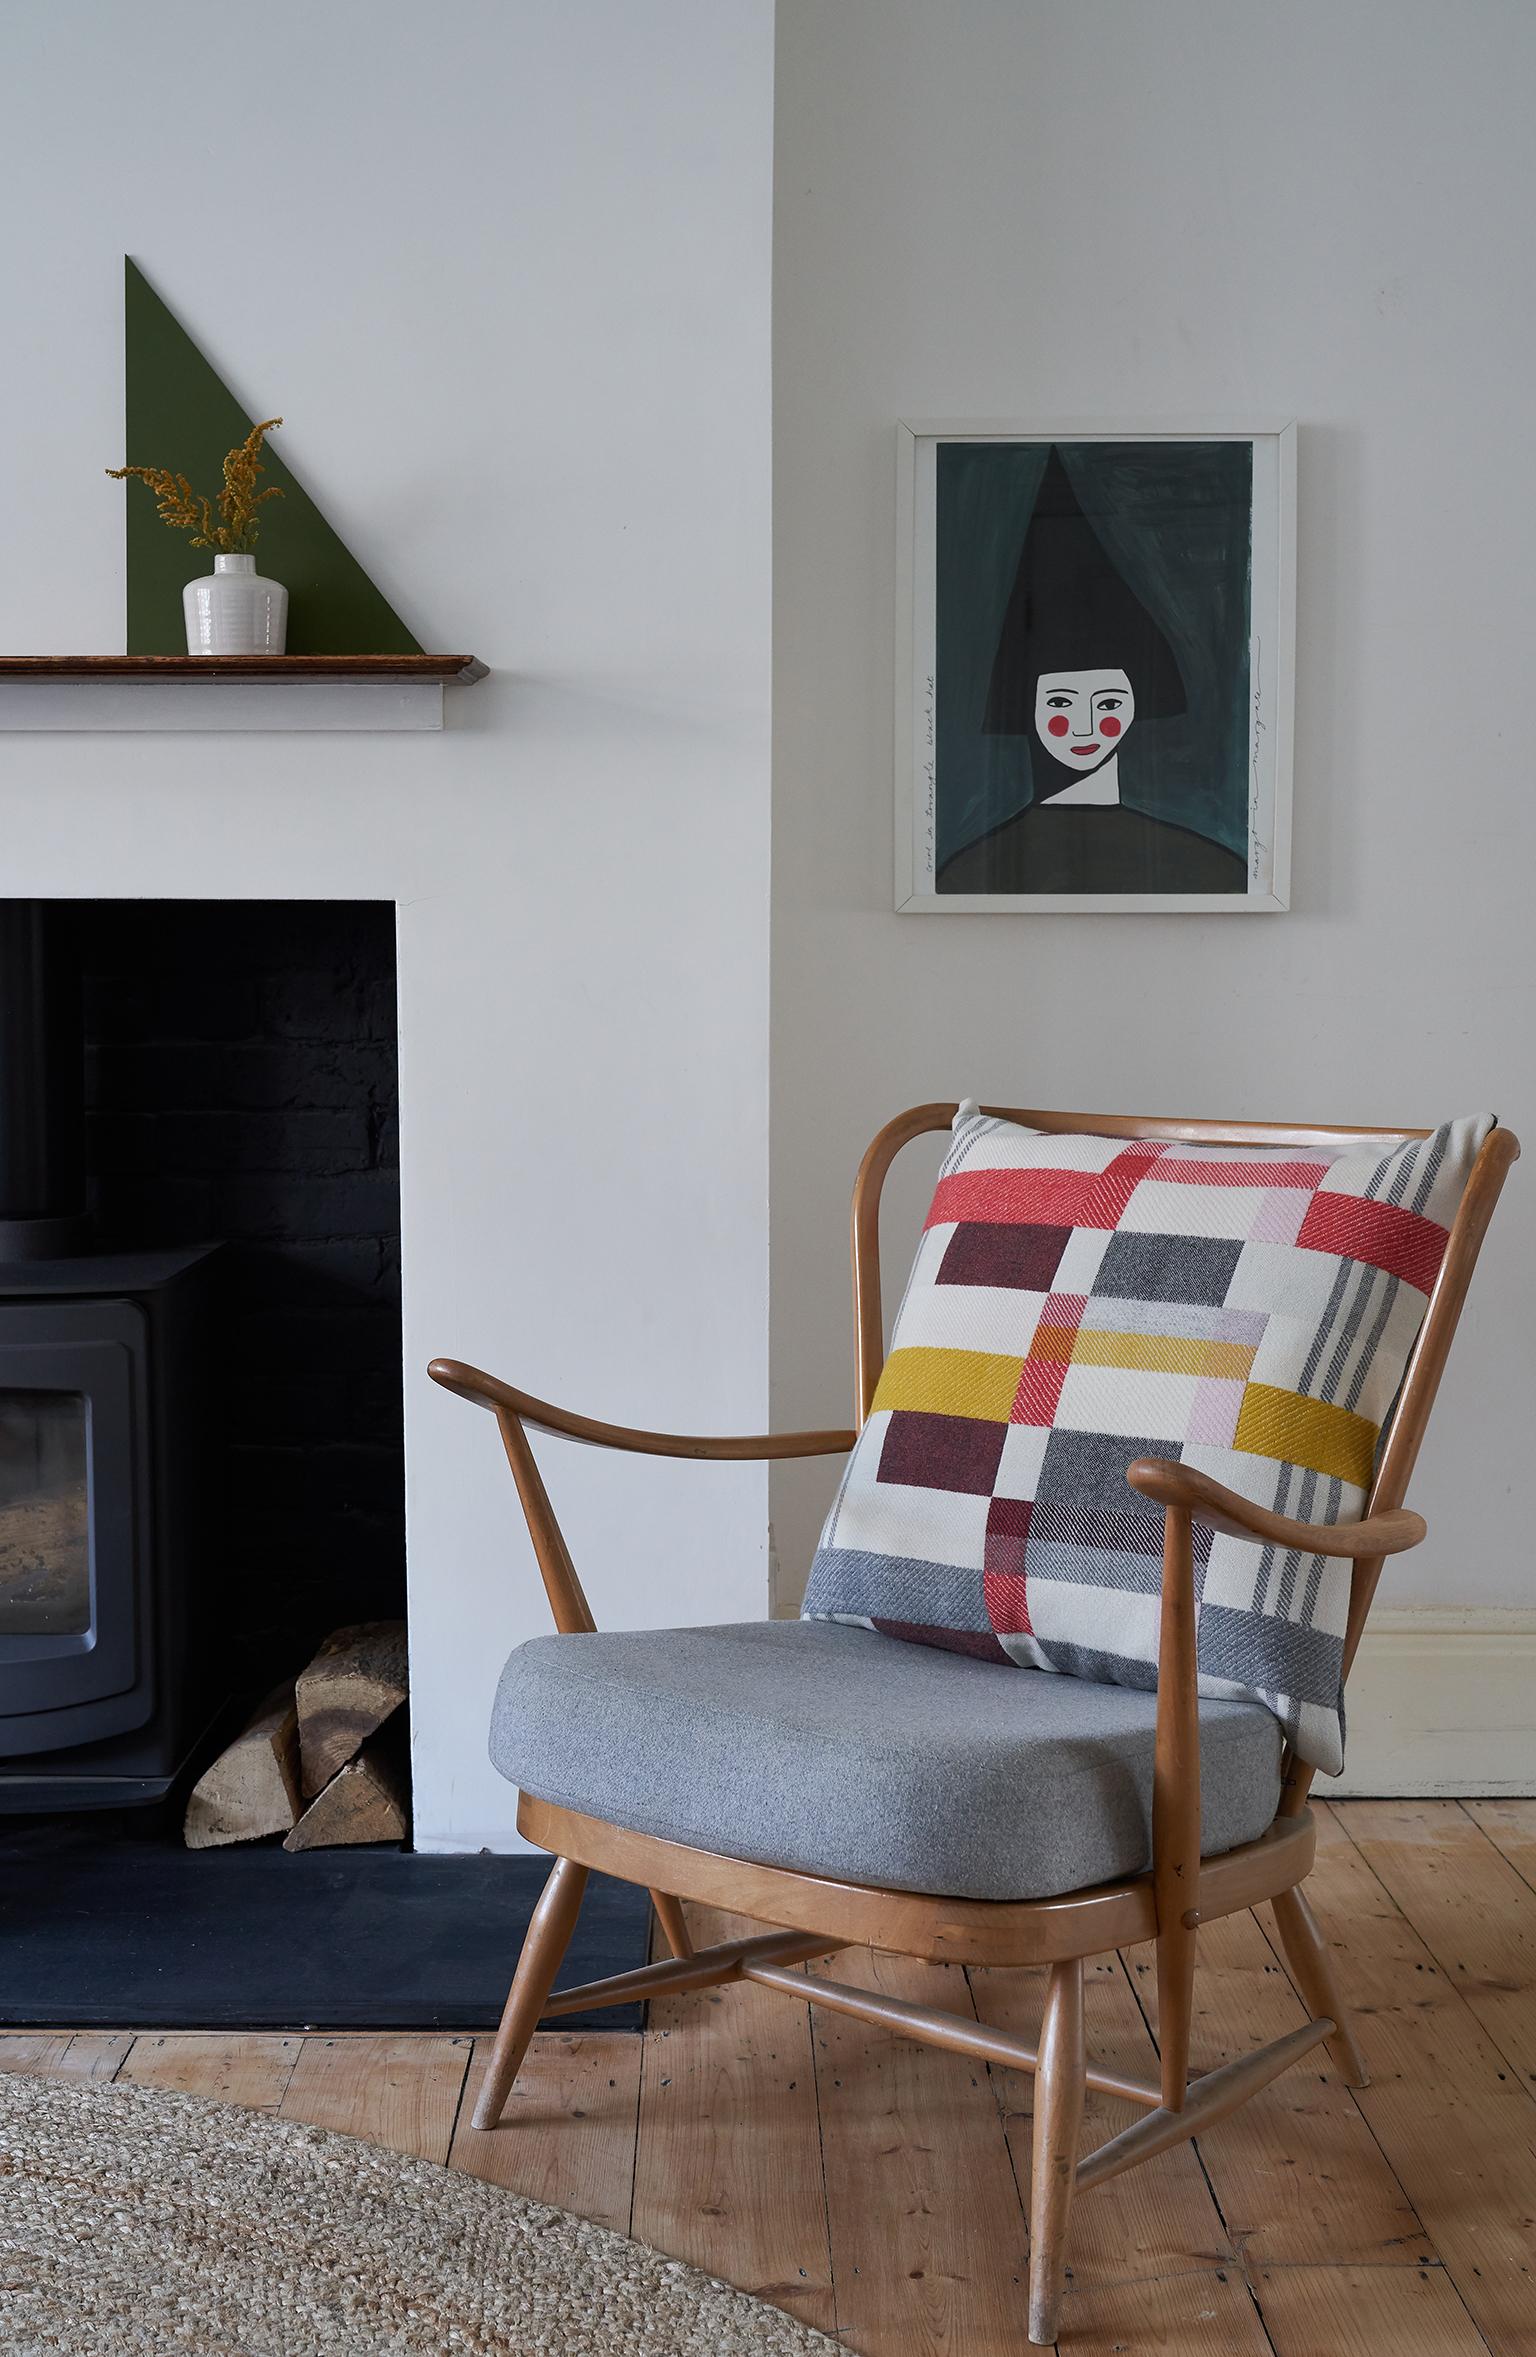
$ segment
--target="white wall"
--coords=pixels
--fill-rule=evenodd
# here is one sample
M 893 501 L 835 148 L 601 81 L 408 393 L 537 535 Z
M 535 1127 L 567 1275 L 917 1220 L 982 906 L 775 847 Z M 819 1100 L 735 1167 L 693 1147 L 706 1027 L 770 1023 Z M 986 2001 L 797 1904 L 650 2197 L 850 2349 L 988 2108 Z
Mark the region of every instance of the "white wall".
M 493 1424 L 426 1383 L 425 1360 L 450 1352 L 621 1422 L 760 1428 L 766 1405 L 766 1048 L 771 0 L 439 0 L 272 0 L 256 15 L 160 0 L 10 10 L 0 82 L 0 448 L 6 452 L 0 648 L 35 653 L 122 647 L 122 493 L 100 471 L 122 457 L 121 255 L 132 252 L 238 394 L 285 417 L 284 453 L 425 644 L 479 653 L 496 675 L 457 697 L 443 738 L 6 738 L 0 741 L 0 892 L 381 896 L 399 901 L 409 1554 L 419 1842 L 430 1848 L 507 1844 L 514 1798 L 485 1762 L 485 1728 L 500 1657 L 547 1622 Z M 600 1620 L 633 1624 L 758 1614 L 766 1601 L 766 1489 L 762 1469 L 652 1466 L 549 1446 L 545 1458 Z M 262 555 L 281 574 L 280 522 Z
M 773 1092 L 774 1381 L 779 1422 L 814 1423 L 845 1413 L 850 1349 L 844 1266 L 846 1197 L 859 1151 L 883 1118 L 908 1103 L 969 1093 L 1013 1103 L 1415 1124 L 1484 1105 L 1534 1133 L 1536 796 L 1526 702 L 1536 598 L 1536 481 L 1529 416 L 1536 352 L 1527 245 L 1536 195 L 1536 14 L 1516 0 L 1383 1 L 1079 0 L 780 0 L 777 89 L 775 966 Z M 1300 419 L 1299 627 L 1294 914 L 1258 917 L 895 916 L 891 910 L 891 719 L 894 421 L 901 416 L 1244 414 Z M 1387 1577 L 1383 1602 L 1521 1606 L 1534 1600 L 1517 1499 L 1532 1451 L 1536 1162 L 1512 1177 L 1416 1489 L 1432 1539 Z M 782 1601 L 796 1597 L 831 1477 L 825 1470 L 775 1481 Z

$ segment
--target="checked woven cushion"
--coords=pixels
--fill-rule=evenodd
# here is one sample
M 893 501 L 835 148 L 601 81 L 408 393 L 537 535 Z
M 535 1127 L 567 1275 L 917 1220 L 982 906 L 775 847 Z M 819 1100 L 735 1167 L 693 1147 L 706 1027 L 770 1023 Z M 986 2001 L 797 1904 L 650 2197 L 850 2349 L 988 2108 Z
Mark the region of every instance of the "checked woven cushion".
M 1422 1139 L 1329 1147 L 1245 1147 L 1038 1133 L 961 1107 L 871 1412 L 852 1454 L 811 1570 L 804 1616 L 860 1622 L 897 1637 L 1106 1682 L 1155 1688 L 1164 1514 L 1127 1487 L 1126 1468 L 1142 1455 L 1182 1460 L 1258 1503 L 1304 1521 L 1358 1519 L 1369 1489 L 1379 1436 L 1400 1386 L 1488 1116 L 1454 1121 Z M 1299 1756 L 1329 1773 L 1343 1765 L 1342 1656 L 1350 1566 L 1217 1534 L 1195 1523 L 1200 1692 L 1259 1701 L 1276 1713 Z

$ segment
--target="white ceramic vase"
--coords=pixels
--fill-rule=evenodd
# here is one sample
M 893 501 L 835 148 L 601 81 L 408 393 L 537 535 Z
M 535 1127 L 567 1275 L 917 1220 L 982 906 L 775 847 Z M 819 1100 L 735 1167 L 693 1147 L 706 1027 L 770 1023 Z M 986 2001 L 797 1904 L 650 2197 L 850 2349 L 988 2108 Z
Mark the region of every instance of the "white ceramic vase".
M 217 554 L 213 573 L 188 582 L 182 594 L 189 655 L 283 654 L 285 647 L 288 594 L 285 586 L 256 574 L 254 554 Z

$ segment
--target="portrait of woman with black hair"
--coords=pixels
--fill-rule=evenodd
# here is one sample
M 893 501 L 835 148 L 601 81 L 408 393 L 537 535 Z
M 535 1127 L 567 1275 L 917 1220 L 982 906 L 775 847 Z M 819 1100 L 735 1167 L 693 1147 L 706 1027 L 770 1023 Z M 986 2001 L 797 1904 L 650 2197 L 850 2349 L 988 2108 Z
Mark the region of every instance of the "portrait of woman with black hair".
M 1250 523 L 1253 454 L 1245 441 L 1133 443 L 939 443 L 937 471 L 933 890 L 939 895 L 1054 897 L 1246 895 L 1250 872 Z

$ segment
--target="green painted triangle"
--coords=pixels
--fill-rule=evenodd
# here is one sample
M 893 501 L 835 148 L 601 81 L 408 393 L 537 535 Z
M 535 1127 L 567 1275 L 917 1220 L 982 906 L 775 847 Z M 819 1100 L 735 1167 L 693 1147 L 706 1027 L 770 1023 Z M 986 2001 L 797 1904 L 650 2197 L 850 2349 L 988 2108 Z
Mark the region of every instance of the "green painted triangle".
M 256 420 L 233 396 L 131 259 L 125 257 L 126 464 L 169 466 L 211 498 L 220 486 L 223 455 L 245 437 Z M 285 465 L 281 432 L 265 444 L 263 483 L 280 485 L 284 496 L 263 508 L 257 567 L 289 588 L 288 652 L 302 654 L 417 653 L 423 649 Z M 188 536 L 161 523 L 146 485 L 124 484 L 127 521 L 127 653 L 185 653 L 182 586 L 213 563 L 210 552 L 190 548 Z

